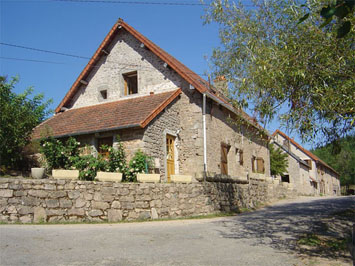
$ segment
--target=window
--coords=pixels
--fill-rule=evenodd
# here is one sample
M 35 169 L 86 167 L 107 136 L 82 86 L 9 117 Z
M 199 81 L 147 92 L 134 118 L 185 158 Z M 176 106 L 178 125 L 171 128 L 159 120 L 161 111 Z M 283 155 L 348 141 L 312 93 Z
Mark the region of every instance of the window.
M 290 183 L 289 175 L 285 175 L 281 176 L 281 181 L 283 182 Z
M 107 99 L 107 90 L 101 90 L 100 92 L 102 99 Z
M 308 165 L 310 170 L 312 170 L 312 160 L 308 159 L 305 160 L 305 161 Z
M 226 175 L 228 175 L 228 153 L 230 146 L 227 145 L 223 143 L 221 145 L 221 174 Z
M 243 150 L 237 149 L 236 150 L 236 156 L 237 164 L 241 165 L 242 167 L 243 165 Z
M 109 153 L 108 150 L 102 149 L 103 144 L 104 145 L 110 147 L 114 146 L 113 145 L 113 137 L 104 137 L 106 138 L 101 138 L 97 139 L 98 149 L 98 153 L 104 157 L 108 157 Z
M 255 173 L 259 173 L 263 174 L 265 173 L 264 160 L 263 158 L 252 156 L 251 163 L 252 161 L 252 172 Z
M 125 97 L 126 95 L 137 94 L 138 92 L 138 86 L 137 75 L 137 71 L 136 71 L 128 73 L 124 74 L 123 73 L 124 85 L 124 93 Z

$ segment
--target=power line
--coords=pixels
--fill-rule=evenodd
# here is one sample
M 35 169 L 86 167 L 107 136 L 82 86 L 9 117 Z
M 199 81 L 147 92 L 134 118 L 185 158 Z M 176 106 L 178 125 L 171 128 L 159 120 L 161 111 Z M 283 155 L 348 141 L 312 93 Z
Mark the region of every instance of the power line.
M 13 44 L 6 43 L 0 42 L 0 45 L 3 45 L 18 48 L 30 50 L 41 52 L 48 53 L 65 56 L 70 57 L 78 58 L 83 59 L 90 59 L 89 57 L 79 56 L 80 55 L 75 55 L 59 52 L 47 50 L 30 47 Z
M 29 59 L 22 58 L 10 57 L 4 57 L 0 56 L 0 59 L 12 60 L 17 61 L 23 61 L 32 62 L 41 63 L 58 64 L 66 64 L 66 63 L 50 61 L 41 60 Z
M 121 4 L 142 5 L 156 5 L 177 6 L 208 6 L 209 4 L 202 3 L 182 2 L 159 2 L 137 1 L 132 1 L 110 0 L 1 0 L 0 2 L 12 2 L 10 3 L 19 2 L 39 2 L 37 3 L 46 2 L 50 2 L 55 3 L 53 2 L 84 3 L 95 3 L 114 4 Z
M 134 68 L 141 71 L 150 71 L 157 68 L 147 66 L 131 64 L 122 63 L 115 61 L 105 61 L 108 63 L 114 63 L 118 65 L 116 66 L 110 66 L 106 64 L 100 65 L 94 65 L 90 63 L 89 65 L 93 68 L 101 68 L 117 69 L 121 67 L 121 71 L 125 68 Z M 1 59 L 16 61 L 22 61 L 26 62 L 43 63 L 49 64 L 66 65 L 73 65 L 75 64 L 64 62 L 59 62 L 43 60 L 31 59 L 24 58 L 10 57 L 6 57 L 0 56 L 0 60 Z M 193 73 L 195 72 L 191 71 L 189 72 L 183 72 L 189 75 L 195 74 Z M 209 75 L 196 73 L 198 75 L 203 76 L 207 76 Z
M 145 5 L 161 5 L 190 6 L 207 6 L 207 4 L 202 3 L 198 3 L 178 2 L 157 2 L 137 1 L 130 1 L 110 0 L 106 0 L 108 1 L 102 0 L 51 0 L 54 2 L 68 2 L 87 3 L 101 3 L 120 4 L 129 4 L 140 5 L 138 4 Z

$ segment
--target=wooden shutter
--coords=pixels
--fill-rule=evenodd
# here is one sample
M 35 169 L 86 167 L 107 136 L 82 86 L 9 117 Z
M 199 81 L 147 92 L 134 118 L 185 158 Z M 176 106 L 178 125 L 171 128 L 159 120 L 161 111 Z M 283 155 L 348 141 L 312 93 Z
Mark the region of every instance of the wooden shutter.
M 260 173 L 265 173 L 264 163 L 264 159 L 262 158 L 258 158 L 256 159 L 257 163 L 257 172 Z
M 255 159 L 257 159 L 253 156 L 252 155 L 251 162 L 252 168 L 252 172 L 255 173 L 256 172 L 255 165 Z
M 228 175 L 228 146 L 225 144 L 221 144 L 221 174 Z
M 240 150 L 239 153 L 239 162 L 242 167 L 243 165 L 243 150 Z

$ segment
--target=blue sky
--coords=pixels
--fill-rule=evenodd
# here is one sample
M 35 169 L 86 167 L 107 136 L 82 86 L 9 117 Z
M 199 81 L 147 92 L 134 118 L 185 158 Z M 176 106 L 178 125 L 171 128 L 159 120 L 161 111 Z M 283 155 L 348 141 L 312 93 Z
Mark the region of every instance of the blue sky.
M 208 58 L 211 54 L 213 48 L 219 45 L 218 32 L 218 24 L 203 25 L 201 17 L 204 13 L 204 6 L 192 6 L 127 4 L 75 2 L 65 2 L 46 0 L 0 0 L 0 42 L 82 56 L 91 57 L 117 19 L 121 18 L 140 32 L 194 71 L 199 74 L 209 73 Z M 36 93 L 43 92 L 46 98 L 53 98 L 52 110 L 57 106 L 87 63 L 87 59 L 73 58 L 0 45 L 0 75 L 14 76 L 19 74 L 20 82 L 16 87 L 16 92 L 20 92 L 32 85 Z M 197 0 L 183 1 L 164 0 L 160 1 L 146 0 L 145 2 L 160 2 L 201 3 Z M 271 133 L 279 126 L 276 120 L 267 127 Z M 45 62 L 23 61 L 22 59 L 40 61 L 47 61 Z M 296 141 L 300 142 L 299 137 L 291 135 Z M 310 144 L 305 144 L 305 148 L 310 148 Z M 141 0 L 127 2 L 137 2 Z

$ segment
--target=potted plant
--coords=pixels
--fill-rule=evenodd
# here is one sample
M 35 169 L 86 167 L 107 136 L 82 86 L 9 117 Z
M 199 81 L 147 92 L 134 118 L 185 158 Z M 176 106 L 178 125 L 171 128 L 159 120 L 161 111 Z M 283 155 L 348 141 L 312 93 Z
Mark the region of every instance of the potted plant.
M 35 179 L 40 179 L 44 178 L 45 175 L 46 165 L 44 158 L 40 155 L 38 158 L 39 167 L 35 167 L 31 168 L 31 177 Z

